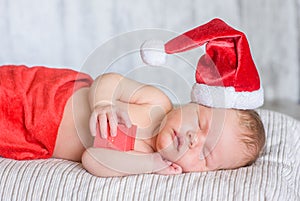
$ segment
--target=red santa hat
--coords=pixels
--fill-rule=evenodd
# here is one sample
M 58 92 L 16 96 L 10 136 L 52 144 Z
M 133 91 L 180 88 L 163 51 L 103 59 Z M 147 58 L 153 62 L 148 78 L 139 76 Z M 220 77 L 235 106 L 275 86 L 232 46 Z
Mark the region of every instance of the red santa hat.
M 206 43 L 206 53 L 200 57 L 196 71 L 196 82 L 192 88 L 191 97 L 193 102 L 212 107 L 223 108 L 248 109 L 254 109 L 260 107 L 264 101 L 263 89 L 261 85 L 259 75 L 251 55 L 249 46 L 245 34 L 232 28 L 220 19 L 214 19 L 207 23 L 182 34 L 162 45 L 157 42 L 146 42 L 142 47 L 141 51 L 144 62 L 153 65 L 160 65 L 165 60 L 160 58 L 164 55 L 157 56 L 159 51 L 155 51 L 154 60 L 151 56 L 149 49 L 151 45 L 155 50 L 163 48 L 165 53 L 170 54 L 178 53 L 190 50 L 203 45 Z

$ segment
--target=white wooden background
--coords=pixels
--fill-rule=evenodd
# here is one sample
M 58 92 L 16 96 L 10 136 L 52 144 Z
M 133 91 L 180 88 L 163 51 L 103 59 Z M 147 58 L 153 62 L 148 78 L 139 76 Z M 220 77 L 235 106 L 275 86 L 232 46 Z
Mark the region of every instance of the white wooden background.
M 156 28 L 180 33 L 206 22 L 215 17 L 220 17 L 236 28 L 246 33 L 252 50 L 252 54 L 261 74 L 266 94 L 267 100 L 276 100 L 287 99 L 293 102 L 299 102 L 300 95 L 300 0 L 226 0 L 213 0 L 209 1 L 205 0 L 150 0 L 53 0 L 49 1 L 33 0 L 0 0 L 0 64 L 10 63 L 32 65 L 44 65 L 56 67 L 70 67 L 80 70 L 88 55 L 96 48 L 113 38 L 124 33 L 147 28 Z M 162 80 L 166 79 L 166 76 L 151 74 L 148 75 Z M 180 87 L 175 84 L 175 88 Z

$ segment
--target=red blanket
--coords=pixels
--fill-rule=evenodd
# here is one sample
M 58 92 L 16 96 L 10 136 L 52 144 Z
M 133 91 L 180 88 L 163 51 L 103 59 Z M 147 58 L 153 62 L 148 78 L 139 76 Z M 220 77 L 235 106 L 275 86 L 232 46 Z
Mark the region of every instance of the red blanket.
M 42 67 L 33 67 L 29 68 L 25 66 L 5 65 L 7 66 L 0 66 L 0 156 L 10 158 L 21 160 L 26 159 L 31 159 L 48 158 L 52 156 L 55 144 L 57 133 L 62 117 L 65 105 L 69 97 L 78 89 L 84 87 L 89 87 L 93 80 L 89 75 L 66 69 L 58 69 Z

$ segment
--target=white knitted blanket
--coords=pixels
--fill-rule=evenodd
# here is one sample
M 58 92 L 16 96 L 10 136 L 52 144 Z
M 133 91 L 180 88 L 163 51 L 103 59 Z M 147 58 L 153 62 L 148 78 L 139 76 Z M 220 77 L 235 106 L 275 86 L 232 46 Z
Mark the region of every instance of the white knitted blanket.
M 190 200 L 234 200 L 253 201 L 268 200 L 272 201 L 281 200 L 300 200 L 300 122 L 292 118 L 279 113 L 265 110 L 259 110 L 263 120 L 267 134 L 267 144 L 261 157 L 252 166 L 233 170 L 220 171 L 201 173 L 192 173 L 173 176 L 166 176 L 146 174 L 119 178 L 98 178 L 88 173 L 82 168 L 81 164 L 63 160 L 55 159 L 28 161 L 18 161 L 0 158 L 0 200 L 78 200 Z

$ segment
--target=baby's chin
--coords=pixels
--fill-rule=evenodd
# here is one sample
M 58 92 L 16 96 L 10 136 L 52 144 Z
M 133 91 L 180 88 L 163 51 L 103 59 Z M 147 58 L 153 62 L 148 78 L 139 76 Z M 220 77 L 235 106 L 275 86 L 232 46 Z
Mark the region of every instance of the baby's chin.
M 163 159 L 165 159 L 169 161 L 177 164 L 177 161 L 181 159 L 180 158 L 184 155 L 183 154 L 178 152 L 177 150 L 170 146 L 168 147 L 164 147 L 160 149 L 156 150 L 159 152 Z
M 173 155 L 174 155 L 174 152 L 172 155 L 172 152 L 169 144 L 169 147 L 167 144 L 160 142 L 157 141 L 156 146 L 158 152 L 159 152 L 163 159 L 165 159 L 171 162 L 174 162 L 175 161 L 172 156 Z

